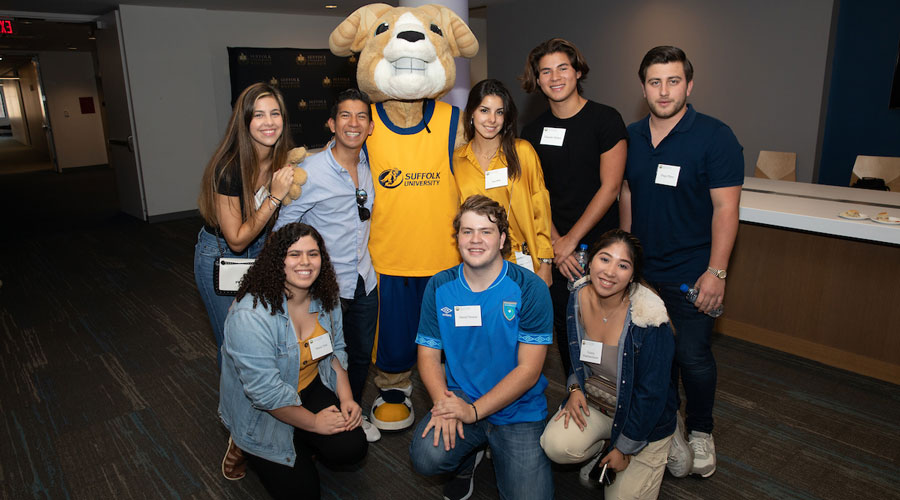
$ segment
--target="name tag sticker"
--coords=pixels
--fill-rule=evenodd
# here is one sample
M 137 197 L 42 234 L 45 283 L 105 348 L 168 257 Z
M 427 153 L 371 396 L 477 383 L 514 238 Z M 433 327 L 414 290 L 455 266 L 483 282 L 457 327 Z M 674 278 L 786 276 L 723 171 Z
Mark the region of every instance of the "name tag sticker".
M 600 364 L 602 360 L 602 355 L 603 343 L 584 339 L 583 338 L 581 346 L 580 359 L 582 361 Z
M 330 336 L 326 334 L 308 339 L 311 356 L 313 360 L 323 357 L 333 352 L 333 348 Z
M 485 190 L 489 189 L 506 186 L 508 185 L 508 171 L 507 167 L 491 170 L 485 172 Z
M 471 327 L 473 326 L 478 327 L 482 326 L 482 320 L 480 306 L 478 305 L 473 305 L 469 306 L 454 306 L 454 319 L 456 327 Z
M 534 267 L 533 260 L 531 256 L 518 251 L 516 250 L 515 255 L 516 264 L 530 271 L 534 272 Z
M 657 184 L 665 185 L 674 187 L 677 186 L 677 182 L 681 167 L 677 166 L 662 164 L 658 164 L 657 172 L 655 182 Z
M 544 127 L 540 143 L 541 145 L 562 146 L 566 130 L 565 128 Z

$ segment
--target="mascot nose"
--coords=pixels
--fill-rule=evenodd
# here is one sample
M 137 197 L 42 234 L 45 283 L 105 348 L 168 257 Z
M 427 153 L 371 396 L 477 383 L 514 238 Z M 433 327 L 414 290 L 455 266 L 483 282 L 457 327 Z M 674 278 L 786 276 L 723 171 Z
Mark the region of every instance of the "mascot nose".
M 416 31 L 403 31 L 398 34 L 397 37 L 405 40 L 412 43 L 425 39 L 425 35 L 423 33 Z

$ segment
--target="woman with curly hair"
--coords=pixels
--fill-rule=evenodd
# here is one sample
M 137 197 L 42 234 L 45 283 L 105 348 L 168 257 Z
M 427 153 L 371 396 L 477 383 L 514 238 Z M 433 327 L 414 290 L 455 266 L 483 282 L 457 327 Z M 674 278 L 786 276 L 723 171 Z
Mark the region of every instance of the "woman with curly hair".
M 319 498 L 319 476 L 311 456 L 328 465 L 354 464 L 366 456 L 367 444 L 361 425 L 361 409 L 353 399 L 346 370 L 347 362 L 337 279 L 321 235 L 312 226 L 294 222 L 271 234 L 256 261 L 244 278 L 225 323 L 225 340 L 222 351 L 219 415 L 231 434 L 226 461 L 236 444 L 273 498 Z
M 233 297 L 216 295 L 214 283 L 214 265 L 217 257 L 255 258 L 263 246 L 265 235 L 276 219 L 275 215 L 289 190 L 293 179 L 293 168 L 287 164 L 287 155 L 292 146 L 291 135 L 284 133 L 286 119 L 284 99 L 278 90 L 264 83 L 257 83 L 246 88 L 238 97 L 224 137 L 204 170 L 198 206 L 205 223 L 200 230 L 195 248 L 194 265 L 195 280 L 212 326 L 218 352 L 222 345 L 225 319 Z M 217 353 L 219 366 L 221 366 L 221 353 Z

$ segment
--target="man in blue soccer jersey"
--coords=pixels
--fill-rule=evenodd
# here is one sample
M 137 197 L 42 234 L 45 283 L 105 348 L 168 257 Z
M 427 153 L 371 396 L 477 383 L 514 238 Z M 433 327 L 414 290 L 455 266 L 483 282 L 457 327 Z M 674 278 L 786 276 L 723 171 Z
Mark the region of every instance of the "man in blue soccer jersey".
M 454 220 L 454 230 L 462 264 L 439 273 L 430 279 L 425 290 L 417 336 L 419 373 L 434 403 L 430 413 L 421 420 L 413 436 L 410 451 L 414 469 L 425 475 L 453 473 L 455 477 L 444 485 L 444 497 L 451 500 L 469 498 L 472 493 L 475 468 L 481 460 L 486 446 L 490 446 L 501 499 L 548 499 L 553 497 L 553 485 L 550 463 L 539 444 L 547 413 L 544 390 L 548 383 L 541 373 L 548 346 L 552 341 L 552 305 L 547 287 L 536 275 L 510 263 L 502 258 L 510 252 L 507 213 L 497 202 L 478 194 L 466 199 Z M 441 365 L 442 351 L 446 359 L 445 366 Z

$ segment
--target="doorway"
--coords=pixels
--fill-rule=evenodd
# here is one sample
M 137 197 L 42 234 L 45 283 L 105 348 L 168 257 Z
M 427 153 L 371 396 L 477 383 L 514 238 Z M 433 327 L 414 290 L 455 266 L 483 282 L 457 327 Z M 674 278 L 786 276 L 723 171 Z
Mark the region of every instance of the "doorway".
M 44 171 L 58 171 L 53 148 L 48 116 L 41 81 L 37 54 L 0 54 L 0 105 L 3 115 L 0 119 L 0 175 Z

